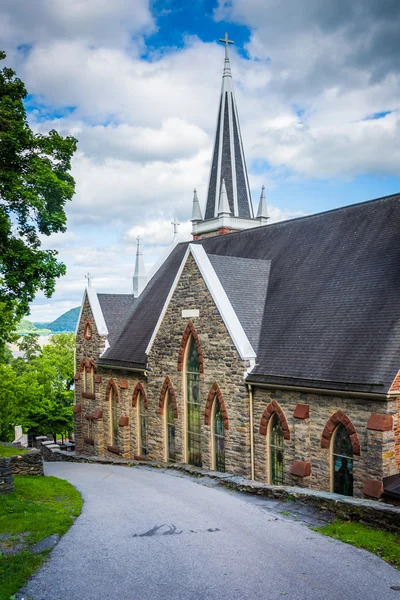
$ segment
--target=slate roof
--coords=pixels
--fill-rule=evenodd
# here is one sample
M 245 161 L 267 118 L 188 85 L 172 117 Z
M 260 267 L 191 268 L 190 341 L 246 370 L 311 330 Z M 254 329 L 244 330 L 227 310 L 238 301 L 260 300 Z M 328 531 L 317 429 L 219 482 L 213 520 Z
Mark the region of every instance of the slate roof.
M 122 330 L 126 319 L 132 309 L 136 301 L 133 294 L 112 294 L 98 293 L 97 295 L 99 302 L 109 334 L 107 340 L 112 347 Z
M 253 348 L 257 352 L 266 297 L 271 261 L 265 260 L 213 255 L 211 253 L 208 257 Z
M 223 259 L 212 256 L 270 261 L 269 278 L 266 269 L 254 275 L 254 290 L 250 285 L 251 277 L 242 272 L 248 283 L 247 290 L 258 302 L 255 312 L 261 313 L 259 290 L 268 282 L 257 351 L 257 364 L 247 379 L 254 382 L 366 392 L 387 393 L 400 366 L 400 195 L 395 195 L 318 214 L 240 232 L 206 238 L 193 242 L 203 246 L 238 312 L 242 311 L 243 326 L 249 336 L 257 335 L 245 323 L 239 295 L 233 294 L 236 276 L 228 259 L 225 263 L 232 275 L 222 274 Z M 133 365 L 146 363 L 145 350 L 187 247 L 186 243 L 177 246 L 141 295 L 120 337 L 103 358 Z M 242 296 L 244 304 L 249 298 Z

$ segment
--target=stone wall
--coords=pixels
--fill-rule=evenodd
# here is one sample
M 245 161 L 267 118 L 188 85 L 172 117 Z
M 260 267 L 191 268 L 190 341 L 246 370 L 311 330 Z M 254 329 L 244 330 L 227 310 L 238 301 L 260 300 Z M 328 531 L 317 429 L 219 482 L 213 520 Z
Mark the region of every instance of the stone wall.
M 200 373 L 200 393 L 203 416 L 205 412 L 207 399 L 215 381 L 218 385 L 227 408 L 228 427 L 225 431 L 226 455 L 226 471 L 250 477 L 250 444 L 248 391 L 243 376 L 249 364 L 241 360 L 223 321 L 193 258 L 190 254 L 172 297 L 148 357 L 149 375 L 148 390 L 150 445 L 150 458 L 165 461 L 166 453 L 165 418 L 161 411 L 164 398 L 160 396 L 166 377 L 170 378 L 175 394 L 177 406 L 176 429 L 176 438 L 177 460 L 186 462 L 185 437 L 185 383 L 184 370 L 178 370 L 178 365 L 186 348 L 181 347 L 182 339 L 189 324 L 189 319 L 182 316 L 182 310 L 199 310 L 199 315 L 190 318 L 197 333 L 203 358 L 204 373 Z M 202 464 L 204 468 L 212 468 L 212 427 L 206 423 L 202 415 L 201 428 Z
M 40 451 L 36 449 L 32 449 L 30 452 L 15 456 L 11 457 L 12 473 L 14 475 L 32 475 L 37 476 L 44 475 L 43 466 L 43 459 Z
M 361 498 L 367 481 L 381 481 L 383 477 L 397 472 L 394 451 L 394 429 L 387 431 L 372 429 L 371 415 L 380 415 L 393 416 L 397 410 L 397 401 L 384 402 L 365 398 L 344 398 L 337 396 L 281 390 L 255 388 L 253 397 L 254 413 L 255 473 L 256 480 L 268 482 L 269 454 L 269 432 L 263 430 L 262 418 L 267 407 L 279 407 L 288 426 L 288 439 L 284 439 L 285 484 L 330 491 L 332 487 L 331 477 L 332 469 L 331 443 L 326 434 L 327 429 L 333 431 L 335 424 L 330 419 L 341 410 L 347 420 L 343 417 L 343 422 L 349 422 L 355 428 L 354 441 L 354 495 Z M 300 465 L 299 475 L 293 474 L 294 461 L 309 465 L 308 470 Z M 357 451 L 357 438 L 359 443 L 359 455 Z
M 12 473 L 12 466 L 10 458 L 0 458 L 0 494 L 5 494 L 10 493 L 14 491 L 14 485 Z
M 74 427 L 76 447 L 78 451 L 88 451 L 87 447 L 91 444 L 84 444 L 84 438 L 88 439 L 88 421 L 85 417 L 85 415 L 94 411 L 98 406 L 102 393 L 101 378 L 97 373 L 96 361 L 103 352 L 105 348 L 106 340 L 106 336 L 100 336 L 98 332 L 88 299 L 86 298 L 82 310 L 77 332 L 76 339 L 75 372 L 75 396 L 74 419 Z M 91 371 L 92 365 L 94 370 L 94 391 L 91 386 Z M 86 378 L 86 391 L 84 384 L 84 378 Z M 97 451 L 93 448 L 93 454 Z

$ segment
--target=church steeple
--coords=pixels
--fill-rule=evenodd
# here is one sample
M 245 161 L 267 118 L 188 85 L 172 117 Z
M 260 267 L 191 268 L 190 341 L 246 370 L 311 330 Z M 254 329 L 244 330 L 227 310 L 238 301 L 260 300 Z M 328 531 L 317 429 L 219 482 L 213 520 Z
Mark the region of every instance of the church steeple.
M 222 183 L 224 179 L 231 216 L 246 218 L 254 218 L 246 165 L 241 136 L 236 102 L 233 90 L 232 76 L 228 50 L 228 45 L 233 43 L 225 32 L 225 37 L 219 40 L 225 44 L 225 55 L 215 141 L 209 183 L 205 215 L 205 220 L 212 219 L 218 215 L 219 200 L 221 192 Z
M 266 220 L 264 209 L 261 216 L 254 217 L 247 171 L 241 135 L 237 108 L 233 89 L 231 68 L 228 51 L 228 45 L 233 43 L 225 32 L 225 37 L 219 40 L 225 44 L 225 55 L 216 131 L 204 217 L 202 215 L 196 193 L 193 201 L 192 224 L 192 233 L 195 240 L 204 235 L 214 235 L 227 233 L 255 227 L 265 224 Z

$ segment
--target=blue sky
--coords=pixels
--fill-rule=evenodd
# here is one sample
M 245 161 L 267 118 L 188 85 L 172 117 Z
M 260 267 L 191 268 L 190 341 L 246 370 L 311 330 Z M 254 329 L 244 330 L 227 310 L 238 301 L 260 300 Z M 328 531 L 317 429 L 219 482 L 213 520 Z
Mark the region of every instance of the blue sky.
M 400 47 L 398 40 L 400 5 L 389 0 L 340 0 L 328 6 L 309 0 L 202 0 L 138 0 L 134 2 L 99 0 L 37 0 L 34 5 L 18 0 L 0 5 L 0 35 L 10 63 L 27 85 L 29 96 L 26 104 L 32 127 L 43 132 L 55 127 L 62 135 L 75 134 L 79 143 L 72 170 L 77 184 L 75 197 L 68 208 L 68 233 L 43 240 L 45 247 L 56 248 L 67 267 L 67 276 L 60 280 L 51 301 L 39 294 L 32 306 L 31 320 L 49 321 L 80 302 L 88 270 L 98 291 L 131 292 L 136 234 L 142 234 L 146 265 L 149 269 L 172 238 L 171 219 L 178 217 L 182 239 L 189 239 L 192 190 L 197 187 L 201 204 L 205 200 L 223 61 L 223 46 L 216 41 L 227 31 L 236 44 L 230 48 L 233 76 L 254 204 L 264 183 L 272 222 L 400 192 Z

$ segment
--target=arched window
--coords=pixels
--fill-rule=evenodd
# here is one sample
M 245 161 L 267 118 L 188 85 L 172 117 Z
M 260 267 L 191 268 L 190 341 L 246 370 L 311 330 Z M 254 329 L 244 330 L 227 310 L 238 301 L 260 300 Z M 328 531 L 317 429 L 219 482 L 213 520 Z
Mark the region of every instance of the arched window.
M 109 396 L 110 418 L 110 438 L 111 446 L 118 446 L 118 408 L 116 392 L 114 386 L 111 385 L 109 391 Z
M 284 485 L 284 434 L 281 422 L 277 414 L 273 413 L 270 423 L 269 447 L 270 453 L 270 465 L 271 483 L 275 485 Z
M 174 408 L 172 396 L 169 390 L 167 392 L 165 401 L 166 405 L 166 425 L 167 447 L 167 458 L 166 456 L 168 462 L 176 462 L 175 432 L 175 423 Z
M 333 491 L 336 493 L 348 496 L 353 496 L 353 449 L 350 437 L 345 427 L 342 423 L 339 423 L 334 432 L 333 449 L 333 458 L 332 462 L 333 466 Z
M 214 438 L 213 442 L 214 452 L 214 467 L 216 471 L 225 472 L 225 442 L 224 419 L 221 406 L 218 398 L 216 395 L 214 402 L 213 429 L 213 434 Z
M 143 394 L 139 392 L 137 400 L 138 412 L 138 452 L 139 456 L 144 456 L 148 454 L 147 431 L 147 411 L 145 405 Z
M 90 376 L 90 391 L 93 395 L 95 392 L 95 370 L 93 365 L 91 365 Z
M 186 396 L 187 430 L 187 457 L 189 464 L 202 467 L 201 448 L 201 416 L 200 393 L 200 365 L 198 353 L 193 336 L 191 334 L 188 344 L 186 363 Z

